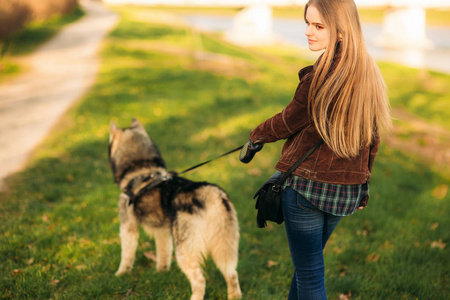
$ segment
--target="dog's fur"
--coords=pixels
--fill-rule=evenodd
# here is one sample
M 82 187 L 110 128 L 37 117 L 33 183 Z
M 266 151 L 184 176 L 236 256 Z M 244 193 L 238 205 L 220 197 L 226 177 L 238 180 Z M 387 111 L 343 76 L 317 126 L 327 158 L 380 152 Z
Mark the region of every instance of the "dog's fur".
M 239 299 L 241 295 L 236 269 L 238 258 L 239 230 L 236 212 L 226 193 L 218 186 L 205 182 L 193 182 L 166 171 L 164 159 L 137 118 L 133 120 L 130 128 L 120 129 L 111 121 L 110 133 L 109 158 L 115 181 L 123 192 L 119 198 L 120 224 L 120 234 L 122 250 L 120 266 L 115 275 L 120 275 L 131 271 L 135 258 L 140 226 L 149 234 L 155 238 L 156 248 L 156 267 L 158 271 L 169 270 L 174 243 L 177 263 L 189 279 L 192 289 L 191 299 L 203 299 L 205 291 L 205 280 L 201 267 L 204 257 L 210 255 L 226 280 L 229 299 Z M 164 178 L 160 185 L 142 190 L 148 183 L 159 178 Z M 138 197 L 132 198 L 140 192 Z

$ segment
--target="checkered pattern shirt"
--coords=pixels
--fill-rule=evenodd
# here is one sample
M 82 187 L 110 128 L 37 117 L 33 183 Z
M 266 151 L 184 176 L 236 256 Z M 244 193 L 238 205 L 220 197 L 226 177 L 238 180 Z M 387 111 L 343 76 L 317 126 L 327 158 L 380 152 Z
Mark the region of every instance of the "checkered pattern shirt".
M 284 189 L 288 186 L 295 190 L 308 200 L 311 204 L 320 210 L 338 216 L 347 216 L 353 214 L 357 209 L 361 200 L 369 194 L 369 187 L 368 183 L 363 184 L 351 185 L 332 184 L 312 181 L 294 175 L 290 175 L 284 184 Z

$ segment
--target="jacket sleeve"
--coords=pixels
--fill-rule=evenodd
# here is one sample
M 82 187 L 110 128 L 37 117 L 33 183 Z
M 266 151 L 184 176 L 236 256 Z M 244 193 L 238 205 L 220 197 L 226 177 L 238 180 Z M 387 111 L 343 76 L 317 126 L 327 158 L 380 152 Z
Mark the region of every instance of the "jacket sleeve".
M 268 119 L 255 128 L 250 135 L 251 142 L 269 143 L 277 141 L 281 139 L 285 139 L 296 133 L 306 127 L 310 122 L 308 111 L 308 98 L 309 88 L 311 84 L 311 76 L 304 76 L 297 87 L 295 94 L 291 102 L 279 113 Z

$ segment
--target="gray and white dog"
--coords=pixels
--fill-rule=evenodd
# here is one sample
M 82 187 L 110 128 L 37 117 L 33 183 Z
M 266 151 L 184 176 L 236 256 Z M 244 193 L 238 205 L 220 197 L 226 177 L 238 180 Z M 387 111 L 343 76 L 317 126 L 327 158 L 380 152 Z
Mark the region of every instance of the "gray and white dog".
M 156 246 L 156 267 L 159 272 L 170 268 L 173 249 L 174 245 L 177 263 L 190 282 L 192 290 L 191 300 L 204 298 L 205 290 L 205 280 L 201 267 L 204 257 L 210 256 L 222 273 L 227 283 L 228 299 L 241 299 L 241 292 L 236 269 L 238 260 L 239 228 L 236 212 L 225 191 L 215 185 L 205 182 L 193 182 L 166 171 L 165 163 L 157 147 L 152 141 L 142 125 L 137 119 L 133 119 L 131 126 L 124 129 L 118 128 L 113 121 L 110 125 L 109 159 L 114 178 L 122 192 L 119 198 L 121 253 L 121 262 L 116 275 L 121 275 L 132 270 L 139 238 L 139 226 L 142 226 L 146 233 L 154 237 Z

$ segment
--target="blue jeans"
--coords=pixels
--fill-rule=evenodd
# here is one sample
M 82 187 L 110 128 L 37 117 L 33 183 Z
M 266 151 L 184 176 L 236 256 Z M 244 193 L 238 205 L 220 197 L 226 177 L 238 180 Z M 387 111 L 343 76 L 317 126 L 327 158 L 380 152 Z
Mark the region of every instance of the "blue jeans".
M 313 206 L 302 196 L 297 192 L 288 186 L 283 192 L 282 203 L 286 229 L 292 261 L 294 266 L 294 274 L 292 280 L 288 300 L 295 299 L 301 300 L 310 299 L 314 299 L 318 300 L 327 299 L 325 288 L 325 282 L 324 278 L 325 270 L 323 254 L 323 250 L 328 239 L 341 218 L 324 212 L 319 210 Z

